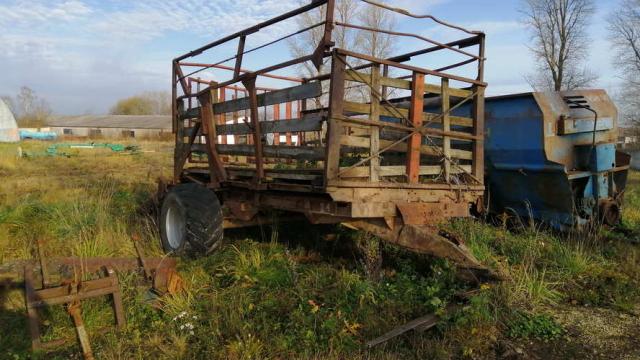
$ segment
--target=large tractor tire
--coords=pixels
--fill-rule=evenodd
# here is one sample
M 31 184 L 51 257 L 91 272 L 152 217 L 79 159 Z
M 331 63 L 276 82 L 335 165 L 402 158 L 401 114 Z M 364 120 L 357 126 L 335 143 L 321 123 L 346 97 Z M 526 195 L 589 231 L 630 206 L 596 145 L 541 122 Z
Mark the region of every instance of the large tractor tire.
M 159 219 L 161 243 L 165 252 L 181 256 L 187 255 L 196 257 L 208 255 L 221 245 L 223 238 L 223 216 L 220 202 L 214 192 L 198 184 L 197 183 L 181 184 L 171 188 L 163 200 Z

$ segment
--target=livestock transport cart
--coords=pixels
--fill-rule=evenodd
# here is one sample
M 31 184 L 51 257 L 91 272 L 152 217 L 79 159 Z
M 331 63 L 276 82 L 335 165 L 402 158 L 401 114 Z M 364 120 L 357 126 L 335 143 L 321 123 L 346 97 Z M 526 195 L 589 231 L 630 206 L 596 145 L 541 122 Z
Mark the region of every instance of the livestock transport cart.
M 484 129 L 484 34 L 457 27 L 430 16 L 420 16 L 368 0 L 362 0 L 360 5 L 410 18 L 415 22 L 433 21 L 448 30 L 466 34 L 459 40 L 443 43 L 415 34 L 396 32 L 341 20 L 334 0 L 314 0 L 307 5 L 189 52 L 173 61 L 173 112 L 175 139 L 174 177 L 163 198 L 160 225 L 162 244 L 167 251 L 207 253 L 219 246 L 224 228 L 256 225 L 265 211 L 274 210 L 300 215 L 313 224 L 342 224 L 373 233 L 383 239 L 418 252 L 449 259 L 462 268 L 485 274 L 488 270 L 475 259 L 460 241 L 439 235 L 436 224 L 453 217 L 468 217 L 474 207 L 482 205 L 484 169 L 483 133 Z M 374 43 L 383 36 L 403 50 L 419 43 L 419 47 L 404 54 L 380 57 L 373 48 L 366 51 L 345 47 L 341 40 L 351 31 Z M 290 60 L 282 55 L 289 52 L 285 40 L 291 42 L 297 35 L 305 45 L 314 44 L 307 54 Z M 265 36 L 290 28 L 301 29 L 279 39 L 257 45 Z M 244 69 L 249 64 L 263 64 L 267 57 L 273 65 L 252 71 Z M 291 77 L 302 69 L 315 71 L 306 78 Z M 318 19 L 317 24 L 303 24 L 299 19 Z M 466 105 L 468 110 L 455 116 L 451 112 Z M 211 54 L 222 60 L 211 64 Z M 429 103 L 437 109 L 426 112 Z

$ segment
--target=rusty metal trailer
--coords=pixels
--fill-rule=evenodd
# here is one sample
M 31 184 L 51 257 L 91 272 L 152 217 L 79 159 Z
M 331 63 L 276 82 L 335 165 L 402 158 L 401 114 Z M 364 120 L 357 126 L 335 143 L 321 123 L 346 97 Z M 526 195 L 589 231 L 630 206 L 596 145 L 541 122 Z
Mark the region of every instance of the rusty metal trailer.
M 408 17 L 415 21 L 430 22 L 465 35 L 461 39 L 444 43 L 416 34 L 391 31 L 337 21 L 335 0 L 313 0 L 309 4 L 178 57 L 173 62 L 173 124 L 175 135 L 174 178 L 164 197 L 160 219 L 160 231 L 164 248 L 169 251 L 209 253 L 219 246 L 224 228 L 257 224 L 263 211 L 273 209 L 301 215 L 314 225 L 340 223 L 375 234 L 385 240 L 419 252 L 450 259 L 463 268 L 485 272 L 486 268 L 475 259 L 460 241 L 439 235 L 435 225 L 450 218 L 470 216 L 472 209 L 482 204 L 484 169 L 484 67 L 485 35 L 449 24 L 429 15 L 420 16 L 368 0 L 362 0 L 362 5 Z M 337 46 L 334 37 L 337 29 L 389 36 L 398 44 L 421 44 L 419 48 L 403 54 L 382 58 Z M 256 70 L 245 70 L 246 63 L 264 63 L 264 54 L 261 61 L 249 60 L 250 56 L 275 46 L 277 52 L 283 41 L 308 32 L 316 33 L 317 45 L 309 54 Z M 301 24 L 294 19 L 306 14 L 322 14 L 319 23 L 251 48 L 265 34 Z M 314 66 L 316 75 L 305 78 L 291 76 L 302 65 Z M 447 64 L 434 69 L 432 57 L 446 52 Z M 217 62 L 204 61 L 213 55 L 223 59 Z M 232 47 L 231 57 L 220 55 Z

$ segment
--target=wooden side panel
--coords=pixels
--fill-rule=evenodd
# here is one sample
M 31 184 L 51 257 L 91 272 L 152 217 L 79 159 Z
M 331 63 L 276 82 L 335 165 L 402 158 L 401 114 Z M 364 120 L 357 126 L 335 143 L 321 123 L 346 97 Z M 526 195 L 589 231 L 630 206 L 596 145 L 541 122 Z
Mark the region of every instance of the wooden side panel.
M 262 107 L 267 106 L 310 98 L 321 96 L 322 90 L 320 82 L 312 82 L 293 87 L 274 91 L 258 95 L 256 100 L 258 107 Z M 214 106 L 214 113 L 216 114 L 240 111 L 250 109 L 250 95 L 249 97 L 237 99 L 219 103 Z

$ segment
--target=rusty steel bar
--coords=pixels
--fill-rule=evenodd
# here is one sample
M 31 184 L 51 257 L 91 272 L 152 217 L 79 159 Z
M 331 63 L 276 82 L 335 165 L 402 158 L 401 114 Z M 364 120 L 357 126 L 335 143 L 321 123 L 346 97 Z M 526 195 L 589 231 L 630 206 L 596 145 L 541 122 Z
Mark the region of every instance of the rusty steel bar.
M 256 51 L 274 44 L 294 36 L 305 32 L 320 26 L 324 25 L 324 22 L 322 22 L 311 26 L 288 35 L 284 37 L 278 39 L 243 52 L 242 55 L 250 53 Z M 234 59 L 237 59 L 237 55 L 220 61 L 213 65 L 219 65 L 225 63 Z M 191 76 L 214 66 L 207 66 L 203 68 L 192 72 L 185 76 Z
M 195 50 L 178 57 L 173 61 L 179 62 L 185 59 L 199 55 L 205 51 L 217 46 L 220 45 L 244 35 L 249 35 L 260 31 L 261 29 L 280 22 L 301 14 L 318 7 L 326 4 L 329 0 L 313 0 L 312 3 L 281 15 L 249 28 L 243 30 L 236 33 L 203 46 Z
M 426 75 L 430 75 L 471 84 L 486 87 L 487 85 L 485 82 L 464 77 L 435 71 L 414 66 L 376 58 L 375 57 L 346 50 L 342 49 L 336 49 L 340 54 L 369 61 L 373 63 L 386 64 L 401 69 L 423 73 Z
M 440 47 L 446 49 L 468 56 L 474 59 L 479 60 L 480 58 L 476 55 L 470 53 L 447 45 L 431 39 L 415 34 L 410 33 L 398 32 L 387 30 L 380 29 L 364 26 L 340 22 L 335 22 L 336 25 L 339 26 L 373 32 L 383 33 L 396 36 L 409 37 L 416 38 Z
M 224 70 L 235 71 L 234 67 L 218 64 L 193 63 L 180 63 L 181 66 L 189 67 L 193 67 L 210 66 L 208 67 Z M 304 81 L 299 78 L 279 75 L 269 74 L 263 74 L 264 77 L 276 79 L 302 83 Z M 250 73 L 253 71 L 241 68 L 240 67 L 239 73 Z
M 431 15 L 417 15 L 410 12 L 404 9 L 400 8 L 396 8 L 380 3 L 370 0 L 360 0 L 371 5 L 381 8 L 417 19 L 429 19 L 437 23 L 447 27 L 465 32 L 469 34 L 480 34 L 483 32 L 469 30 L 462 27 L 445 22 Z

